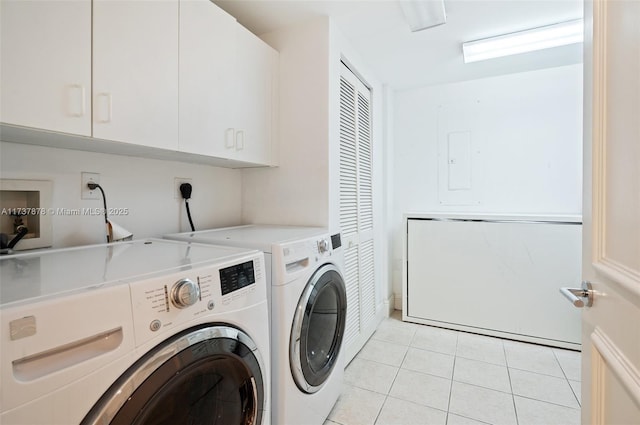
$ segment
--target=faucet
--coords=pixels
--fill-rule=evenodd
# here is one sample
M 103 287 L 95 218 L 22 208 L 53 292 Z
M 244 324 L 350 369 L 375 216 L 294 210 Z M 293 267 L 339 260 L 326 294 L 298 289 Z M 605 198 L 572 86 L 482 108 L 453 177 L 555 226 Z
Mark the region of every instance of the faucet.
M 13 253 L 13 249 L 18 242 L 28 233 L 28 229 L 25 225 L 21 225 L 16 228 L 17 232 L 15 236 L 8 242 L 8 235 L 0 232 L 0 255 L 11 254 Z

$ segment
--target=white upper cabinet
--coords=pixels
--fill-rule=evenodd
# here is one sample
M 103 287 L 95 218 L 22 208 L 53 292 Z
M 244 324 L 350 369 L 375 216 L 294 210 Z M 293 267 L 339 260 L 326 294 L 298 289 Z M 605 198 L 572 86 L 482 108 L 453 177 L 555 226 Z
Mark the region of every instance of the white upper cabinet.
M 91 136 L 91 0 L 48 1 L 1 0 L 0 5 L 1 56 L 0 87 L 0 122 L 86 136 Z
M 249 31 L 237 23 L 234 18 L 208 0 L 181 0 L 180 8 L 180 151 L 203 154 L 260 165 L 274 165 L 272 150 L 272 123 L 274 111 L 273 104 L 272 84 L 277 66 L 277 52 Z
M 271 165 L 275 165 L 275 156 L 272 152 L 274 142 L 273 138 L 274 106 L 274 83 L 278 56 L 277 52 L 252 33 L 238 24 L 236 31 L 237 51 L 236 63 L 235 116 L 234 124 L 235 140 L 235 146 L 239 156 L 245 161 Z
M 210 157 L 224 166 L 237 167 L 275 165 L 273 126 L 275 121 L 274 94 L 278 53 L 243 27 L 230 15 L 208 0 L 1 0 L 1 102 L 0 119 L 2 123 L 100 139 L 98 143 L 80 138 L 72 143 L 74 148 L 107 151 L 111 153 L 132 152 L 129 146 L 108 142 L 115 141 L 134 145 L 138 155 L 158 153 L 154 148 L 180 152 L 171 155 L 195 154 Z M 43 144 L 58 143 L 64 148 L 66 141 L 38 133 L 38 137 L 22 136 Z
M 179 0 L 143 1 L 93 0 L 93 137 L 173 150 L 178 149 L 178 40 Z
M 235 66 L 236 48 L 235 35 L 237 23 L 234 18 L 208 0 L 181 0 L 180 5 L 180 46 L 179 60 L 180 66 L 179 149 L 185 152 L 196 153 L 225 158 L 235 157 L 235 147 L 232 131 L 229 132 L 229 146 L 226 139 L 227 131 L 234 119 Z

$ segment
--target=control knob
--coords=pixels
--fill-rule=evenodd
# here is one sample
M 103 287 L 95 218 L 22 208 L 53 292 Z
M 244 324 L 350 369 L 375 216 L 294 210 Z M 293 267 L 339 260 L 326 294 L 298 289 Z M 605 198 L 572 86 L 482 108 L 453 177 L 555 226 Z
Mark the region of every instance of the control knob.
M 325 239 L 320 239 L 322 240 L 318 241 L 318 249 L 320 253 L 324 253 L 328 251 L 329 249 L 329 244 L 327 240 Z
M 196 303 L 200 297 L 200 289 L 198 285 L 191 280 L 186 278 L 180 280 L 173 285 L 171 292 L 171 300 L 175 307 L 182 309 L 190 306 Z

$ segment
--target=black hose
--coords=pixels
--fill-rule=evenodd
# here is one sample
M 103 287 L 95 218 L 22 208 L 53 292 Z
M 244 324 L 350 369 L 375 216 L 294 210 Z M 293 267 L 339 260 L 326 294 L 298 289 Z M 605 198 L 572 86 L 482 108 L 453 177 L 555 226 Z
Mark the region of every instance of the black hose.
M 194 225 L 192 219 L 190 211 L 189 204 L 187 199 L 185 199 L 185 203 L 187 214 L 191 229 L 192 232 L 195 231 Z
M 9 249 L 13 249 L 16 244 L 28 233 L 28 228 L 24 226 L 18 226 L 16 236 L 7 244 L 7 248 Z
M 105 223 L 108 223 L 107 205 L 106 201 L 106 197 L 105 193 L 103 189 L 99 184 L 95 184 L 95 188 L 96 186 L 101 192 L 103 199 L 103 205 L 104 211 Z
M 105 193 L 103 189 L 99 184 L 95 183 L 88 183 L 88 185 L 89 189 L 93 190 L 97 188 L 101 191 L 102 196 L 103 200 L 104 216 L 106 226 L 109 228 L 108 215 L 106 197 Z M 111 242 L 110 240 L 109 231 L 107 231 L 106 240 L 107 238 L 107 243 Z

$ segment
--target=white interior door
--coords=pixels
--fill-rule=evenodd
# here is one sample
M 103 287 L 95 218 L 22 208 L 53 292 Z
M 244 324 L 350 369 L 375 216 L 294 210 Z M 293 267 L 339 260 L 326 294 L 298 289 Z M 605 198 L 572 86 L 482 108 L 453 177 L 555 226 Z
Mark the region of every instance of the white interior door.
M 593 38 L 590 25 L 586 25 L 585 44 L 585 153 L 583 267 L 583 278 L 593 284 L 593 305 L 583 309 L 582 424 L 637 424 L 640 420 L 640 62 L 640 3 L 636 0 L 593 0 L 585 4 L 585 23 L 593 16 Z

